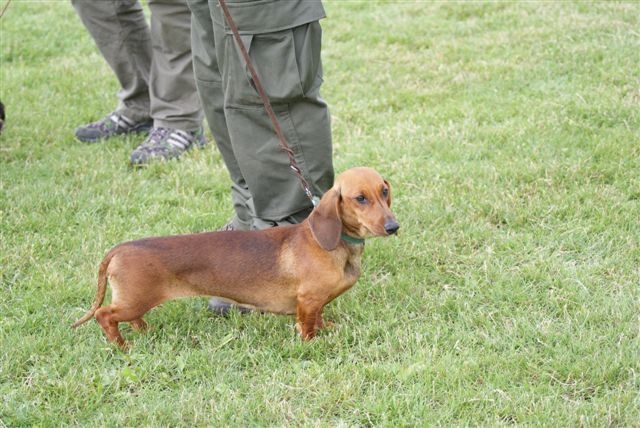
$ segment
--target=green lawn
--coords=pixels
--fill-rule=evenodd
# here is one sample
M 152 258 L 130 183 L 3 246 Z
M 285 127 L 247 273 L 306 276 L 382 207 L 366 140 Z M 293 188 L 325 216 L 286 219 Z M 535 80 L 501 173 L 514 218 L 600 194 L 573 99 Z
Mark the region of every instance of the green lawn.
M 361 164 L 377 168 L 393 185 L 393 207 L 402 226 L 400 236 L 367 242 L 364 273 L 357 285 L 324 311 L 337 325 L 308 344 L 297 339 L 291 317 L 251 314 L 220 319 L 208 316 L 205 298 L 169 302 L 146 315 L 153 330 L 143 335 L 124 329 L 133 346 L 126 355 L 107 343 L 95 321 L 73 331 L 68 326 L 91 305 L 98 263 L 109 248 L 120 242 L 147 236 L 215 230 L 231 216 L 228 175 L 214 144 L 176 161 L 138 170 L 129 169 L 128 156 L 141 139 L 126 138 L 89 146 L 75 141 L 72 132 L 78 124 L 101 117 L 115 106 L 116 82 L 68 2 L 13 2 L 0 22 L 0 97 L 8 109 L 7 127 L 1 138 L 0 426 L 427 426 L 432 425 L 639 426 L 640 415 L 640 2 L 435 2 L 326 0 L 328 19 L 323 21 L 325 81 L 323 91 L 333 115 L 335 165 L 338 171 Z

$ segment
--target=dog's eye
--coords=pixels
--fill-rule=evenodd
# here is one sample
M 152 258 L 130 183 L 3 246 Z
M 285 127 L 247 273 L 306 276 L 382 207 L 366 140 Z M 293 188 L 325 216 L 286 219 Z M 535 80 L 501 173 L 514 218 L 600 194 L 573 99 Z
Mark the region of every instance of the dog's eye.
M 382 189 L 382 194 L 384 198 L 388 197 L 389 192 L 388 187 L 387 189 L 386 187 Z
M 366 197 L 362 195 L 358 195 L 355 199 L 359 204 L 366 204 L 367 202 L 367 201 Z

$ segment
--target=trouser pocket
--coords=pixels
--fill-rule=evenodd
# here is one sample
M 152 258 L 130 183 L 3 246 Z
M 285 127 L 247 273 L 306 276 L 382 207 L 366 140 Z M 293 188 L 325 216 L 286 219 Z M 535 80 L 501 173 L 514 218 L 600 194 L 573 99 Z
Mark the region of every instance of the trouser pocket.
M 263 34 L 243 35 L 241 37 L 259 77 L 261 83 L 272 104 L 288 103 L 304 97 L 306 93 L 320 86 L 322 79 L 322 73 L 320 57 L 321 31 L 319 22 L 313 22 L 295 28 Z M 254 82 L 243 58 L 232 37 L 228 35 L 226 48 L 234 51 L 227 52 L 225 73 L 227 88 L 227 107 L 244 107 L 261 106 L 262 102 L 255 88 Z

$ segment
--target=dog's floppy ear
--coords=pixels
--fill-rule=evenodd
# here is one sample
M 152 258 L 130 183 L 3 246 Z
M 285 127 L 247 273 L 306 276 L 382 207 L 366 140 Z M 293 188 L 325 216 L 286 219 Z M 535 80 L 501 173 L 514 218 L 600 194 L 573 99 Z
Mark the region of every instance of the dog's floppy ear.
M 387 187 L 388 191 L 386 199 L 387 205 L 389 208 L 391 205 L 391 187 L 390 183 L 387 180 L 383 180 L 385 184 Z
M 342 222 L 339 215 L 338 206 L 341 197 L 339 189 L 332 188 L 323 196 L 318 206 L 313 211 L 309 217 L 309 222 L 312 234 L 315 239 L 325 250 L 330 251 L 336 248 L 340 240 L 342 229 Z

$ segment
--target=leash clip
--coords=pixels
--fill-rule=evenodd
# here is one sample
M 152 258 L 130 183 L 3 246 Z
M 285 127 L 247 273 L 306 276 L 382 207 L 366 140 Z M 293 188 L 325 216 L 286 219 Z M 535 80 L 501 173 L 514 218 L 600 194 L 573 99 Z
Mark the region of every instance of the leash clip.
M 305 186 L 304 188 L 304 192 L 311 202 L 314 208 L 318 206 L 320 202 L 320 198 L 318 196 L 314 196 L 308 187 Z

